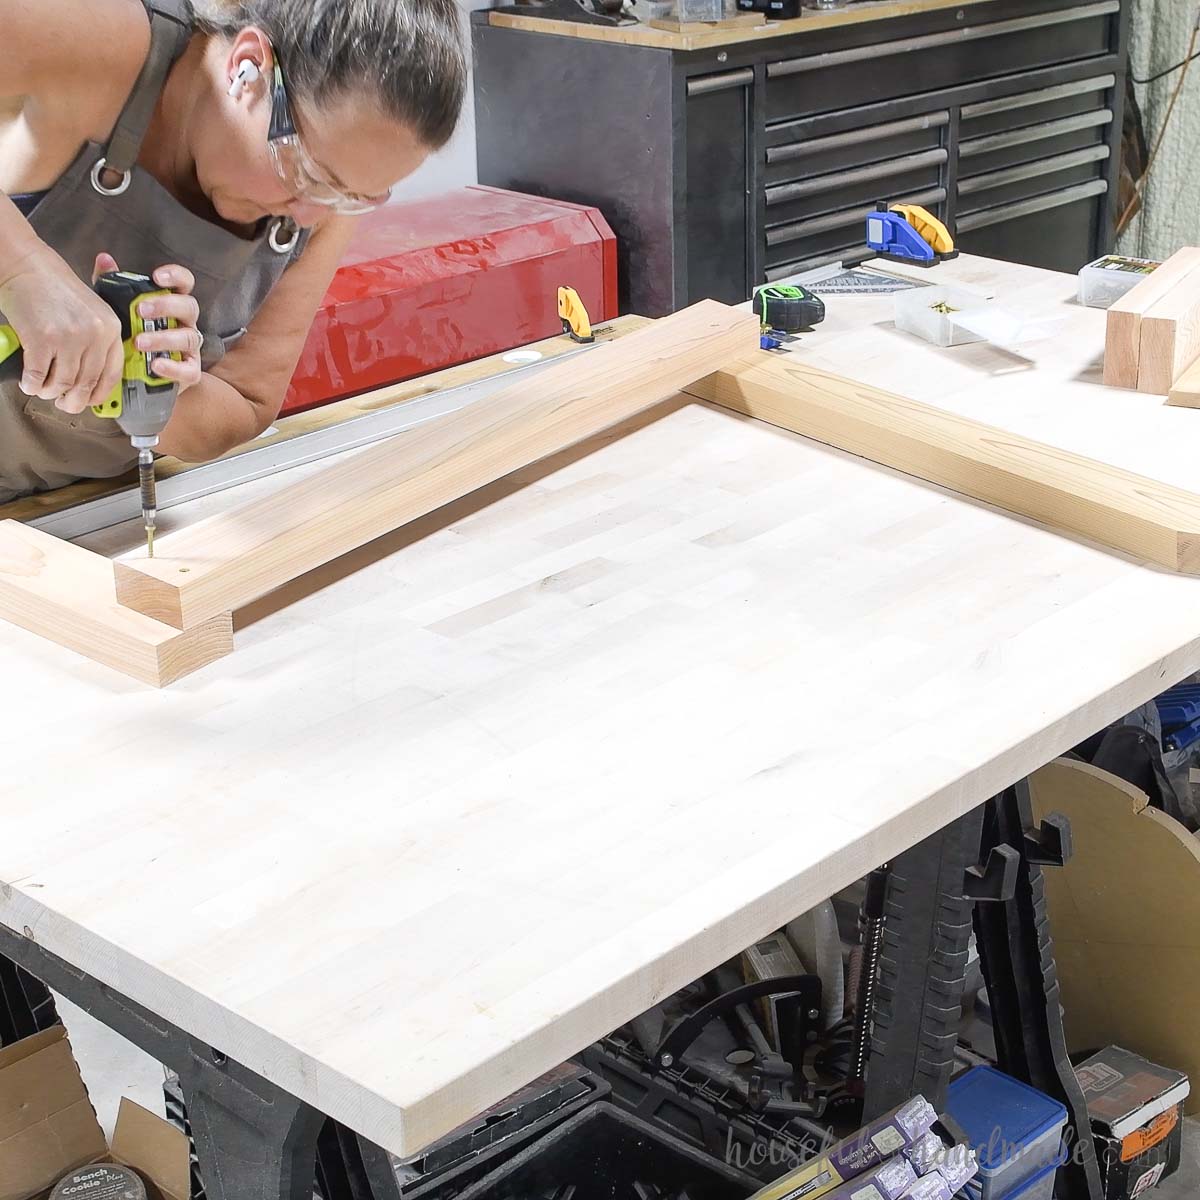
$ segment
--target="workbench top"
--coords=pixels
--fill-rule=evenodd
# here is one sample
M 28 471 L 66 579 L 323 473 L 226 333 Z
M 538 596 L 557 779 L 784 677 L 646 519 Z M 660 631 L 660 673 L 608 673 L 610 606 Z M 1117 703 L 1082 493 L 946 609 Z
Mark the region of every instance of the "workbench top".
M 555 36 L 680 51 L 694 51 L 766 41 L 866 22 L 878 22 L 947 9 L 970 9 L 989 0 L 856 0 L 831 9 L 815 10 L 804 9 L 799 18 L 750 24 L 742 22 L 696 31 L 693 26 L 687 31 L 670 30 L 644 23 L 610 26 L 490 11 L 479 17 L 493 26 Z
M 0 920 L 396 1152 L 413 1151 L 1200 666 L 1200 580 L 1158 571 L 742 417 L 679 397 L 622 429 L 491 487 L 353 554 L 240 613 L 235 655 L 156 693 L 12 627 L 0 626 L 6 695 L 0 799 Z M 1196 484 L 1200 413 L 1097 385 L 1105 314 L 1074 305 L 1074 278 L 962 257 L 931 275 L 994 288 L 1004 303 L 1067 317 L 1059 337 L 1016 354 L 977 344 L 938 351 L 893 329 L 890 297 L 830 298 L 828 321 L 792 351 L 823 366 L 1184 486 Z M 89 542 L 112 549 L 132 537 L 119 528 Z M 195 518 L 186 507 L 163 514 L 164 525 Z

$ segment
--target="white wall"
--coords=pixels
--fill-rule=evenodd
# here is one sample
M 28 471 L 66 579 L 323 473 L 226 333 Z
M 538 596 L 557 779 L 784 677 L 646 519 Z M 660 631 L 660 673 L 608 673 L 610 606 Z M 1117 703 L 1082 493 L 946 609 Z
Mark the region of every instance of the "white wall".
M 394 193 L 394 200 L 404 201 L 442 192 L 477 182 L 473 85 L 469 82 L 461 118 L 454 136 L 443 150 L 429 158 L 421 168 L 401 184 Z M 470 45 L 468 13 L 476 9 L 491 7 L 491 0 L 457 0 L 463 12 L 468 49 Z
M 1200 245 L 1200 188 L 1197 184 L 1197 164 L 1200 160 L 1200 58 L 1192 63 L 1143 196 L 1144 205 L 1117 244 L 1123 253 L 1158 259 L 1165 258 L 1183 244 Z M 1184 58 L 1200 0 L 1135 0 L 1131 38 L 1131 74 L 1145 78 Z M 1169 98 L 1180 76 L 1177 72 L 1152 84 L 1136 86 L 1148 144 L 1152 145 L 1164 117 Z

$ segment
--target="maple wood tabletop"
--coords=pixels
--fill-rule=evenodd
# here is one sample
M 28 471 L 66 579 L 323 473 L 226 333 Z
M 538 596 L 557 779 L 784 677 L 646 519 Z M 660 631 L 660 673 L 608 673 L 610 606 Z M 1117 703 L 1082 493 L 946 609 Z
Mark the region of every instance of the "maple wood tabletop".
M 575 450 L 519 472 L 312 573 L 234 615 L 236 652 L 157 692 L 11 626 L 0 625 L 5 691 L 0 792 L 0 921 L 391 1150 L 409 1154 L 1200 666 L 1200 580 L 1162 571 L 682 395 Z M 987 290 L 1022 313 L 1063 318 L 1054 338 L 1005 351 L 983 343 L 938 350 L 894 329 L 891 296 L 828 297 L 828 319 L 790 352 L 829 370 L 1184 487 L 1199 486 L 1200 413 L 1099 384 L 1105 313 L 1074 304 L 1075 278 L 962 256 L 928 275 Z M 281 486 L 271 478 L 161 514 L 164 530 Z M 93 550 L 134 552 L 139 530 L 119 527 L 83 540 Z

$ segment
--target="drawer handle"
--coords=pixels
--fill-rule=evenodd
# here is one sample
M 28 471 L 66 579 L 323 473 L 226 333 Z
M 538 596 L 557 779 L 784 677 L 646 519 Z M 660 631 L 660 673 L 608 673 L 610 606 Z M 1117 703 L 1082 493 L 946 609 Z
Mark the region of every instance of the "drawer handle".
M 1033 162 L 960 179 L 957 186 L 957 195 L 962 197 L 1008 184 L 1034 178 L 1091 162 L 1106 160 L 1110 155 L 1110 148 L 1106 145 L 1098 145 L 1054 157 L 1037 160 Z
M 866 217 L 876 209 L 872 206 L 844 210 L 821 217 L 783 224 L 767 230 L 765 243 L 770 247 L 805 237 L 857 224 L 864 224 L 864 238 Z M 941 187 L 907 195 L 902 198 L 904 203 L 926 205 L 940 203 L 946 199 L 946 190 Z
M 1026 144 L 1083 129 L 1110 124 L 1113 116 L 1111 109 L 1103 109 L 1094 112 L 1079 114 L 1017 129 L 962 141 L 959 148 L 960 158 L 965 158 L 999 149 Z
M 966 105 L 961 108 L 961 119 L 966 120 L 1005 111 L 1028 107 L 1076 95 L 1107 90 L 1115 85 L 1115 75 L 1107 74 L 1034 91 L 1020 93 Z
M 768 77 L 773 78 L 817 70 L 935 47 L 1090 19 L 1119 12 L 1121 0 L 1102 0 L 1098 2 L 1058 11 L 1016 18 L 927 35 L 771 63 L 767 68 Z
M 1107 192 L 1108 186 L 1106 180 L 1095 180 L 1060 191 L 959 217 L 957 221 L 957 231 L 961 233 L 985 227 L 1068 204 Z
M 691 97 L 749 85 L 754 82 L 754 72 L 752 68 L 743 69 L 692 79 L 687 82 L 687 95 Z
M 949 123 L 949 110 L 941 110 L 909 119 L 858 128 L 841 133 L 780 146 L 769 147 L 766 152 L 766 160 L 768 164 L 785 161 L 908 133 L 943 127 Z
M 923 167 L 944 164 L 949 157 L 946 149 L 936 149 L 857 168 L 766 188 L 766 202 L 768 206 L 801 198 L 805 196 L 859 183 L 885 178 Z

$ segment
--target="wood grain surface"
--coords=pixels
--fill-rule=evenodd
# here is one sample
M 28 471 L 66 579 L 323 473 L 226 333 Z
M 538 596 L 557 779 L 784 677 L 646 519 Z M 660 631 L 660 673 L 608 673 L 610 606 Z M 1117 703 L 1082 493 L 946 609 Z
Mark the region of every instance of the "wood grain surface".
M 1200 574 L 1200 494 L 1175 487 L 918 402 L 761 351 L 738 367 L 722 371 L 688 388 L 689 393 L 979 500 L 1178 571 Z
M 680 398 L 455 502 L 259 600 L 238 615 L 238 652 L 160 692 L 149 691 L 26 632 L 0 623 L 0 653 L 9 700 L 0 733 L 0 920 L 397 1153 L 412 1153 L 1200 666 L 1200 580 L 1153 568 L 725 409 Z M 1200 442 L 1196 414 L 1100 384 L 1105 313 L 1075 304 L 1076 278 L 965 256 L 932 269 L 931 279 L 992 292 L 1031 316 L 1062 317 L 1056 339 L 1005 350 L 979 343 L 939 350 L 894 329 L 891 296 L 838 297 L 821 326 L 792 345 L 790 358 L 1182 488 L 1194 485 Z M 176 528 L 291 483 L 270 479 L 163 513 Z M 120 554 L 141 537 L 135 522 L 87 538 L 95 553 Z M 121 886 L 95 863 L 118 862 Z
M 758 344 L 758 322 L 752 315 L 706 300 L 622 339 L 542 371 L 476 404 L 370 447 L 287 488 L 276 497 L 233 510 L 158 541 L 155 558 L 116 564 L 117 597 L 121 603 L 183 630 L 241 606 L 276 587 L 407 522 L 525 465 L 565 448 L 651 406 Z

